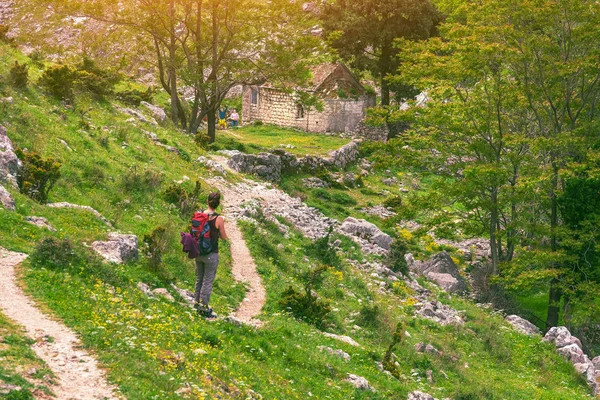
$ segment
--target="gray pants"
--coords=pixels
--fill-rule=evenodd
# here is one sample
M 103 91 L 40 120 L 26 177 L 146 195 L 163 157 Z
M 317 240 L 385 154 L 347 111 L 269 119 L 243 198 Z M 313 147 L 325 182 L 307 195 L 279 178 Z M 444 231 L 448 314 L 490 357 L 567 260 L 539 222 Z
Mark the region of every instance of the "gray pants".
M 219 260 L 219 253 L 211 253 L 207 255 L 198 256 L 196 259 L 196 280 L 194 298 L 197 304 L 200 300 L 204 305 L 208 306 L 213 286 L 213 282 L 215 278 Z

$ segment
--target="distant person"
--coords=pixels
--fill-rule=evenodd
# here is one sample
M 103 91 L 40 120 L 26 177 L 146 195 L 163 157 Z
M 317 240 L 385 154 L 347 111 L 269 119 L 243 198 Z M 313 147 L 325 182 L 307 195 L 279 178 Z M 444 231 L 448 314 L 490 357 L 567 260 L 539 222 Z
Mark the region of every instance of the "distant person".
M 224 107 L 220 107 L 218 111 L 218 126 L 216 126 L 220 129 L 226 129 L 227 127 L 227 120 L 226 122 L 227 116 L 228 106 Z
M 232 122 L 232 127 L 237 127 L 239 122 L 239 114 L 238 114 L 236 109 L 233 109 L 232 114 L 231 112 L 230 118 Z
M 213 283 L 216 275 L 219 261 L 219 239 L 227 240 L 224 221 L 223 217 L 219 215 L 216 211 L 220 204 L 220 193 L 214 192 L 209 195 L 207 203 L 208 208 L 205 212 L 208 216 L 208 223 L 210 227 L 210 237 L 212 246 L 208 254 L 196 256 L 196 280 L 194 298 L 196 310 L 207 318 L 212 319 L 217 317 L 209 305 L 209 302 L 213 287 Z

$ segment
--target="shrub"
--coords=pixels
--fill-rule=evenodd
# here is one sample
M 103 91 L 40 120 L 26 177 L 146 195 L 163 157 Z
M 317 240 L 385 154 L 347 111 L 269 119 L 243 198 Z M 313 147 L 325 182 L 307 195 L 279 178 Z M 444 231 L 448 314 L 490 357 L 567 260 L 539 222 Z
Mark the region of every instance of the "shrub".
M 150 235 L 145 235 L 143 241 L 147 248 L 151 266 L 154 271 L 158 271 L 162 263 L 162 257 L 165 252 L 168 248 L 169 240 L 169 234 L 168 229 L 164 226 L 160 226 L 155 228 Z
M 399 196 L 391 196 L 393 197 L 386 198 L 383 203 L 383 204 L 386 208 L 390 208 L 397 211 L 402 205 L 402 198 Z
M 343 193 L 334 193 L 331 198 L 333 201 L 341 205 L 355 205 L 357 204 L 355 200 L 350 196 L 346 193 L 341 192 Z
M 150 103 L 154 102 L 153 101 L 154 91 L 152 88 L 149 88 L 145 91 L 138 90 L 136 89 L 132 89 L 117 93 L 116 96 L 117 99 L 128 105 L 138 107 L 141 103 L 143 101 Z
M 374 304 L 372 305 L 366 304 L 361 307 L 357 320 L 357 323 L 361 326 L 366 326 L 376 328 L 381 324 L 381 311 L 378 305 Z
M 51 67 L 45 70 L 40 80 L 40 84 L 53 96 L 61 100 L 72 101 L 74 93 L 73 92 L 74 87 L 77 76 L 77 72 L 71 67 L 65 65 L 61 66 Z
M 25 153 L 22 149 L 17 149 L 16 154 L 22 162 L 22 166 L 17 175 L 17 182 L 21 193 L 22 193 L 41 203 L 46 203 L 48 198 L 49 193 L 56 182 L 60 177 L 60 170 L 61 164 L 52 158 L 44 159 L 38 154 L 34 152 Z
M 126 192 L 138 192 L 143 193 L 148 192 L 159 187 L 162 182 L 163 177 L 162 173 L 153 170 L 147 169 L 142 172 L 138 170 L 137 166 L 133 166 L 123 175 L 122 184 Z
M 332 200 L 332 198 L 330 192 L 324 189 L 323 189 L 318 188 L 312 191 L 313 195 L 320 199 L 328 201 Z
M 400 372 L 397 367 L 394 361 L 393 356 L 393 352 L 395 347 L 403 342 L 405 337 L 405 333 L 406 329 L 404 324 L 400 322 L 397 325 L 390 344 L 385 354 L 382 362 L 383 368 L 397 378 L 400 378 Z
M 342 266 L 342 262 L 334 248 L 334 247 L 329 244 L 332 231 L 331 227 L 326 236 L 323 237 L 310 244 L 310 246 L 305 247 L 305 253 L 312 257 L 316 257 L 322 264 L 338 268 Z
M 195 135 L 194 140 L 194 142 L 201 148 L 206 150 L 208 147 L 210 143 L 210 137 L 204 132 L 199 132 Z
M 326 300 L 320 299 L 313 290 L 321 284 L 324 278 L 323 274 L 330 268 L 328 265 L 321 265 L 301 275 L 300 278 L 304 283 L 303 292 L 298 291 L 290 286 L 282 293 L 282 297 L 279 303 L 282 308 L 289 311 L 297 318 L 316 325 L 321 326 L 331 311 L 330 303 Z
M 28 72 L 28 66 L 25 64 L 20 64 L 16 60 L 14 64 L 10 71 L 10 81 L 13 87 L 20 89 L 26 88 L 29 80 Z
M 13 41 L 12 39 L 8 37 L 9 27 L 8 25 L 0 24 L 0 42 L 8 43 L 12 43 Z
M 31 259 L 32 265 L 39 267 L 43 267 L 51 269 L 65 269 L 72 266 L 83 264 L 84 258 L 77 253 L 73 244 L 69 239 L 58 239 L 49 237 L 42 240 L 36 247 L 34 251 L 31 255 Z
M 403 240 L 398 238 L 394 239 L 391 245 L 390 250 L 386 259 L 386 264 L 392 271 L 400 273 L 406 276 L 408 275 L 408 265 L 405 259 L 405 255 L 408 251 L 408 244 Z
M 29 56 L 33 64 L 41 68 L 42 67 L 44 66 L 45 57 L 43 52 L 39 49 L 35 49 Z
M 262 126 L 264 125 L 263 121 L 259 120 L 257 120 L 253 122 L 253 125 L 256 126 Z
M 188 216 L 198 209 L 200 205 L 199 203 L 201 192 L 201 185 L 199 181 L 196 181 L 194 189 L 191 191 L 186 190 L 182 185 L 174 183 L 167 188 L 163 194 L 163 197 L 168 203 L 176 205 L 179 209 L 182 216 Z
M 78 66 L 77 71 L 77 84 L 83 89 L 98 96 L 103 97 L 113 93 L 115 85 L 120 82 L 121 78 L 120 74 L 112 71 L 99 68 L 93 60 L 86 56 Z
M 191 162 L 191 157 L 189 153 L 187 151 L 180 147 L 177 147 L 179 157 L 185 161 L 187 162 Z

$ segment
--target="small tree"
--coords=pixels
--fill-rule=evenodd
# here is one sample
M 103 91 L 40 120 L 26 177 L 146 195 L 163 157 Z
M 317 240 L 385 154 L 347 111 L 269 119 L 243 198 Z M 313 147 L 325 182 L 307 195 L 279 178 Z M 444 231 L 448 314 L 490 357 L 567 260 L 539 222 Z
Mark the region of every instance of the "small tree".
M 155 272 L 157 272 L 162 264 L 162 259 L 163 255 L 168 248 L 169 240 L 169 233 L 167 227 L 163 226 L 158 226 L 160 227 L 155 228 L 150 235 L 144 235 L 144 243 L 146 244 L 150 261 L 150 265 Z
M 46 203 L 48 198 L 48 194 L 56 182 L 60 177 L 60 170 L 61 164 L 57 161 L 51 158 L 44 159 L 38 154 L 34 152 L 25 153 L 22 149 L 17 149 L 16 154 L 22 162 L 22 166 L 17 175 L 17 181 L 20 192 L 41 203 Z
M 10 71 L 10 80 L 13 87 L 20 89 L 26 88 L 29 80 L 28 71 L 28 66 L 25 64 L 20 64 L 16 60 L 13 66 Z

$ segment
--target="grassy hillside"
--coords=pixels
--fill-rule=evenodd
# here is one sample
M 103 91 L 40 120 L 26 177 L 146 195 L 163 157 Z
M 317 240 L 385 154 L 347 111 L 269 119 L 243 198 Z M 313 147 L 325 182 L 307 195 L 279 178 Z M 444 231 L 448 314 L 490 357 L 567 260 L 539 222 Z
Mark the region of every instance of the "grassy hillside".
M 425 319 L 414 317 L 416 294 L 402 282 L 384 281 L 385 292 L 378 289 L 382 280 L 353 267 L 345 259 L 367 260 L 350 240 L 341 238 L 340 258 L 326 261 L 332 265 L 313 288 L 320 299 L 330 303 L 331 312 L 325 318 L 309 322 L 296 319 L 281 302 L 289 286 L 299 291 L 314 268 L 324 263 L 323 249 L 293 230 L 287 239 L 272 223 L 258 216 L 256 225 L 244 222 L 241 226 L 267 290 L 267 303 L 260 318 L 267 323 L 260 330 L 223 321 L 207 322 L 182 305 L 159 298 L 148 298 L 135 287 L 140 280 L 154 287 L 168 287 L 172 283 L 191 290 L 194 277 L 192 262 L 186 259 L 178 242 L 178 232 L 187 228 L 187 217 L 163 195 L 174 182 L 190 177 L 180 185 L 191 192 L 197 179 L 201 181 L 201 203 L 211 189 L 202 179 L 208 172 L 192 160 L 205 153 L 190 137 L 168 126 L 154 128 L 116 110 L 114 100 L 99 100 L 80 94 L 71 107 L 46 95 L 35 83 L 41 72 L 33 63 L 30 68 L 33 85 L 18 91 L 5 82 L 0 87 L 0 97 L 13 96 L 14 104 L 0 103 L 0 123 L 6 127 L 15 145 L 60 160 L 62 176 L 50 194 L 50 202 L 64 201 L 94 207 L 120 231 L 134 233 L 141 239 L 159 226 L 166 226 L 169 237 L 160 269 L 153 269 L 147 257 L 123 266 L 100 263 L 86 248 L 93 240 L 104 239 L 111 228 L 86 211 L 48 208 L 11 189 L 17 203 L 17 212 L 0 209 L 0 247 L 34 254 L 20 269 L 25 289 L 49 312 L 55 314 L 81 335 L 84 345 L 95 352 L 111 379 L 128 399 L 229 398 L 300 399 L 405 399 L 410 391 L 419 389 L 440 398 L 467 399 L 589 399 L 588 388 L 569 363 L 558 356 L 551 346 L 513 331 L 500 316 L 459 297 L 451 297 L 422 281 L 440 301 L 461 311 L 466 321 L 465 325 L 444 327 Z M 326 194 L 309 191 L 308 200 L 337 219 L 349 215 L 364 217 L 359 207 L 380 204 L 382 196 L 377 190 L 389 190 L 374 179 L 369 191 L 324 190 Z M 225 245 L 212 300 L 217 314 L 227 314 L 243 300 L 244 288 L 231 277 L 231 258 Z M 46 237 L 71 240 L 73 252 L 56 256 L 62 261 L 56 267 L 46 263 L 40 241 Z M 407 334 L 394 350 L 397 378 L 378 370 L 398 322 L 405 324 Z M 15 364 L 29 366 L 28 355 L 12 359 L 0 357 L 0 380 L 9 375 L 17 383 L 25 369 L 8 370 Z M 322 137 L 304 135 L 276 137 L 282 143 L 296 143 L 299 151 L 311 152 Z M 0 44 L 0 76 L 6 76 L 13 59 L 29 60 L 10 48 Z M 344 380 L 352 373 L 366 378 L 377 392 L 361 391 Z M 58 232 L 52 232 L 26 223 L 25 216 L 45 216 Z M 152 131 L 168 145 L 185 150 L 178 155 L 154 144 L 143 131 Z M 322 335 L 323 331 L 352 337 L 360 344 L 359 348 Z M 413 346 L 418 342 L 431 343 L 441 354 L 418 353 Z M 284 189 L 305 193 L 297 176 L 283 183 Z M 356 204 L 346 207 L 336 206 L 334 195 L 350 197 Z M 321 345 L 348 353 L 350 361 L 318 349 Z M 263 137 L 270 127 L 261 127 L 257 147 L 272 147 Z M 253 135 L 247 134 L 245 146 L 251 147 Z M 324 146 L 338 146 L 331 137 Z M 427 371 L 432 371 L 433 382 L 427 382 Z M 369 218 L 385 227 L 384 221 Z M 29 344 L 21 338 L 14 342 Z

